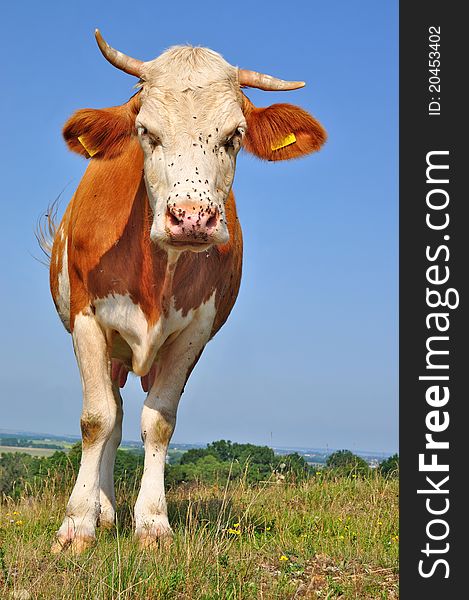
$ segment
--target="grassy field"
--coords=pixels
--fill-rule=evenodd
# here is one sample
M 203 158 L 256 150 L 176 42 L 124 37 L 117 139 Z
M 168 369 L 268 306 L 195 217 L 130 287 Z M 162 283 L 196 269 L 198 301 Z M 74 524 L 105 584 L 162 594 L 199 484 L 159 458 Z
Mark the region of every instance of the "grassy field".
M 62 517 L 66 501 L 64 494 L 54 493 L 54 481 L 42 497 L 22 499 L 16 503 L 8 502 L 0 508 L 0 597 L 16 599 L 141 599 L 150 600 L 179 599 L 201 600 L 218 599 L 285 599 L 328 598 L 398 599 L 398 482 L 377 476 L 366 478 L 327 478 L 320 475 L 298 485 L 268 483 L 257 487 L 250 487 L 241 482 L 223 486 L 180 488 L 168 492 L 168 507 L 175 534 L 172 545 L 145 551 L 139 550 L 132 540 L 132 504 L 135 498 L 119 498 L 119 526 L 115 532 L 98 531 L 97 544 L 80 558 L 69 555 L 52 556 L 48 551 Z
M 6 446 L 0 446 L 0 454 L 5 453 L 25 453 L 33 456 L 37 456 L 42 457 L 50 456 L 57 450 L 52 449 L 37 447 L 28 447 Z M 60 450 L 64 451 L 63 449 Z

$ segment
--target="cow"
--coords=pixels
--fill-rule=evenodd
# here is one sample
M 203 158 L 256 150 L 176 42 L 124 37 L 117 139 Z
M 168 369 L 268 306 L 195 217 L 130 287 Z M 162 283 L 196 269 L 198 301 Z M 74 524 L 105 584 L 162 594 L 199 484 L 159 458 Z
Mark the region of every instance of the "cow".
M 178 403 L 189 376 L 205 346 L 226 321 L 238 295 L 242 266 L 242 237 L 232 187 L 239 148 L 267 161 L 289 160 L 319 150 L 327 138 L 322 125 L 306 111 L 292 104 L 277 104 L 258 109 L 241 90 L 246 87 L 281 91 L 302 88 L 305 82 L 284 80 L 229 65 L 220 54 L 204 47 L 174 46 L 153 60 L 143 62 L 111 48 L 96 29 L 96 40 L 103 55 L 115 67 L 138 78 L 138 90 L 125 104 L 108 108 L 78 110 L 66 123 L 62 132 L 68 148 L 89 160 L 89 164 L 58 226 L 51 222 L 50 286 L 57 313 L 72 339 L 83 387 L 83 405 L 80 423 L 82 435 L 82 458 L 78 475 L 52 549 L 55 554 L 66 549 L 78 554 L 94 543 L 96 526 L 111 527 L 115 522 L 114 461 L 120 441 L 123 412 L 120 392 L 130 371 L 140 377 L 146 395 L 141 416 L 141 433 L 145 453 L 143 474 L 134 513 L 136 537 L 142 548 L 171 537 L 164 490 L 164 469 L 167 449 L 175 426 Z

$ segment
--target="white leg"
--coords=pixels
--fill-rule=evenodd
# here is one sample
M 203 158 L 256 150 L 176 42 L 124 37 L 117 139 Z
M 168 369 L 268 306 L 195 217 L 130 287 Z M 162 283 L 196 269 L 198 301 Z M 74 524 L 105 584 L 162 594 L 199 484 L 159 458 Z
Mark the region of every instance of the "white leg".
M 64 520 L 57 534 L 57 540 L 52 548 L 52 552 L 58 552 L 70 545 L 73 552 L 82 552 L 94 541 L 96 524 L 100 508 L 100 493 L 99 474 L 101 461 L 105 447 L 115 427 L 117 412 L 110 375 L 110 360 L 104 335 L 91 313 L 81 314 L 76 317 L 72 336 L 83 387 L 83 408 L 80 422 L 82 433 L 82 461 L 75 485 L 68 503 Z
M 114 483 L 114 468 L 117 449 L 119 447 L 122 437 L 122 421 L 123 417 L 122 400 L 118 384 L 113 382 L 113 391 L 116 405 L 117 415 L 115 425 L 112 433 L 105 446 L 104 452 L 102 457 L 100 471 L 100 510 L 99 523 L 101 527 L 110 528 L 114 526 L 116 505 Z
M 193 323 L 174 340 L 169 347 L 164 349 L 159 356 L 156 378 L 144 404 L 141 422 L 145 453 L 144 471 L 140 490 L 135 507 L 136 535 L 143 547 L 151 545 L 159 538 L 171 535 L 172 531 L 168 521 L 164 485 L 164 469 L 167 450 L 176 422 L 177 407 L 186 381 L 194 364 L 208 339 L 209 332 Z

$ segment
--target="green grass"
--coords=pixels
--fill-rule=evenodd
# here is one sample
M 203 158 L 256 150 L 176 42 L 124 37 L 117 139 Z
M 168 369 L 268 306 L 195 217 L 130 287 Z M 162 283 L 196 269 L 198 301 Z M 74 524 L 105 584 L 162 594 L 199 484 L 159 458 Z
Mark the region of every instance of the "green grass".
M 116 532 L 98 531 L 97 544 L 80 558 L 66 554 L 54 557 L 48 552 L 56 530 L 60 524 L 66 502 L 65 494 L 55 494 L 53 484 L 38 498 L 26 497 L 15 503 L 8 502 L 0 508 L 0 598 L 47 599 L 143 599 L 147 600 L 184 599 L 192 600 L 231 599 L 363 598 L 370 599 L 397 599 L 398 521 L 398 482 L 375 475 L 366 479 L 317 477 L 297 485 L 269 483 L 259 487 L 250 487 L 242 482 L 221 486 L 180 487 L 168 493 L 169 516 L 175 532 L 174 541 L 169 547 L 159 547 L 142 552 L 132 540 L 132 506 L 136 497 L 124 498 L 118 493 L 119 523 Z

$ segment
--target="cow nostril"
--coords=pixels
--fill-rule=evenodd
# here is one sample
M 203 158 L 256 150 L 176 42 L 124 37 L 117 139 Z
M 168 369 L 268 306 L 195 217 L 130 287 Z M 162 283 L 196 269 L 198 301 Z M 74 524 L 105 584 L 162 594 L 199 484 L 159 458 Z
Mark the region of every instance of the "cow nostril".
M 209 228 L 215 227 L 217 223 L 218 217 L 218 215 L 216 214 L 214 215 L 213 215 L 207 220 L 206 227 Z
M 168 211 L 168 215 L 171 227 L 172 226 L 178 226 L 182 223 L 183 219 L 182 218 L 180 219 L 170 211 Z

